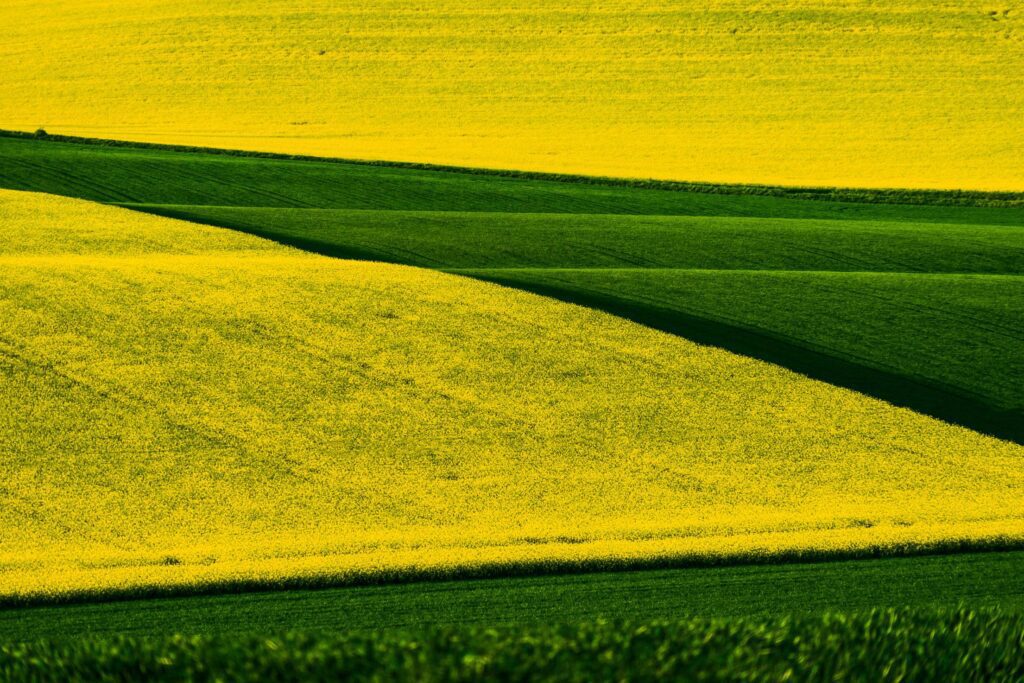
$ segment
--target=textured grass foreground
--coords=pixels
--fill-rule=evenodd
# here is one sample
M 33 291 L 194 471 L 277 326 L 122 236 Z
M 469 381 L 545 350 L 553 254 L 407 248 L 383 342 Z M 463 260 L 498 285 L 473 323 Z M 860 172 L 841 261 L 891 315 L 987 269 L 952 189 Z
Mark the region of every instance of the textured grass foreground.
M 742 680 L 752 681 L 809 680 L 918 681 L 931 680 L 1019 680 L 1024 674 L 1024 617 L 992 611 L 931 611 L 888 610 L 856 615 L 829 615 L 807 618 L 659 621 L 640 623 L 598 621 L 581 624 L 509 628 L 467 627 L 432 627 L 406 632 L 348 633 L 289 633 L 273 636 L 178 636 L 152 639 L 90 638 L 74 641 L 0 645 L 0 678 L 13 681 L 140 680 L 154 681 L 366 680 L 468 681 L 473 680 Z

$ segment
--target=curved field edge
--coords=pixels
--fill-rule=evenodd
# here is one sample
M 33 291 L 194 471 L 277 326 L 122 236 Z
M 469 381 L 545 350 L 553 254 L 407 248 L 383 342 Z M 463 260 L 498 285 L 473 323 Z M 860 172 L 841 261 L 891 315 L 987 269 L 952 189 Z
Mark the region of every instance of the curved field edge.
M 683 338 L 753 357 L 981 432 L 1024 443 L 1024 396 L 1016 379 L 1024 369 L 1020 345 L 1021 331 L 1013 304 L 1024 280 L 988 276 L 1020 273 L 1024 234 L 1019 228 L 981 226 L 873 224 L 863 233 L 865 223 L 740 219 L 489 214 L 350 212 L 325 210 L 131 206 L 147 212 L 232 229 L 329 256 L 424 266 L 469 276 L 604 311 Z M 856 238 L 823 254 L 829 240 L 844 235 Z M 909 232 L 918 239 L 901 243 Z
M 1024 653 L 1021 648 L 1024 616 L 995 609 L 910 609 L 904 608 L 798 617 L 770 616 L 722 619 L 621 620 L 510 626 L 504 625 L 432 626 L 394 631 L 300 632 L 224 635 L 181 635 L 158 637 L 88 637 L 76 639 L 0 644 L 0 672 L 13 680 L 240 680 L 468 680 L 702 680 L 707 678 L 752 681 L 806 680 L 1017 680 L 1024 675 Z
M 784 367 L 811 378 L 853 390 L 938 419 L 1020 444 L 1024 444 L 1024 415 L 1020 410 L 1000 409 L 985 397 L 969 394 L 962 388 L 921 376 L 910 375 L 836 354 L 833 350 L 762 327 L 755 327 L 688 312 L 632 298 L 626 295 L 603 292 L 581 285 L 554 281 L 544 272 L 458 269 L 451 272 L 610 313 L 628 320 L 690 340 Z
M 210 563 L 206 559 L 171 556 L 138 558 L 133 564 L 68 570 L 52 575 L 43 588 L 36 573 L 8 569 L 0 573 L 0 608 L 6 609 L 180 597 L 415 584 L 463 580 L 554 576 L 666 569 L 676 570 L 817 563 L 886 558 L 914 558 L 958 554 L 999 553 L 1024 550 L 1024 522 L 1014 524 L 981 522 L 966 532 L 961 524 L 951 536 L 950 529 L 886 529 L 880 542 L 877 531 L 863 526 L 843 532 L 843 545 L 835 544 L 835 531 L 792 534 L 762 534 L 729 538 L 724 550 L 720 538 L 679 539 L 675 542 L 611 542 L 523 544 L 493 548 L 463 548 L 455 559 L 436 561 L 437 549 L 418 551 L 385 551 L 377 553 L 317 554 Z
M 440 172 L 453 174 L 489 176 L 499 178 L 546 181 L 571 184 L 703 194 L 742 195 L 836 202 L 949 206 L 999 207 L 1024 207 L 1024 192 L 1003 191 L 828 187 L 714 183 L 695 181 L 679 181 L 582 175 L 457 166 L 389 160 L 370 160 L 308 155 L 296 155 L 215 147 L 204 147 L 85 137 L 0 129 L 0 137 L 27 140 L 58 142 L 101 147 L 192 153 L 244 158 L 312 162 Z

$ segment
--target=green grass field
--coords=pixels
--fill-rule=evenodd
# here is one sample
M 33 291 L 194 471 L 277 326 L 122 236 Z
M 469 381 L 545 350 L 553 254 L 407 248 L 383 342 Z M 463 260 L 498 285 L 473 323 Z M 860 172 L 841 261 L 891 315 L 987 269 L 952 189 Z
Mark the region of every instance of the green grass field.
M 536 173 L 504 172 L 397 163 L 360 163 L 341 160 L 281 156 L 55 137 L 38 139 L 29 135 L 0 131 L 0 183 L 6 188 L 65 194 L 94 201 L 221 206 L 411 210 L 590 213 L 830 218 L 1020 225 L 1024 220 L 1024 192 L 976 192 L 909 190 L 855 190 L 824 188 L 795 188 L 609 179 Z
M 169 636 L 174 634 L 201 635 L 303 631 L 358 631 L 468 625 L 526 625 L 575 622 L 598 619 L 640 621 L 658 619 L 711 618 L 865 612 L 874 609 L 908 607 L 917 609 L 998 608 L 1007 613 L 1024 614 L 1024 552 L 987 552 L 883 559 L 613 572 L 428 582 L 330 589 L 279 591 L 105 602 L 0 610 L 0 641 L 31 641 L 41 639 L 73 639 L 91 635 Z
M 390 166 L 309 161 L 1 137 L 0 186 L 70 195 L 239 230 L 326 255 L 398 263 L 453 271 L 601 309 L 661 330 L 782 365 L 798 372 L 1010 440 L 1024 442 L 1024 215 L 1018 195 L 965 193 L 805 192 L 777 188 L 657 186 L 662 189 L 551 180 L 535 175 L 517 177 Z

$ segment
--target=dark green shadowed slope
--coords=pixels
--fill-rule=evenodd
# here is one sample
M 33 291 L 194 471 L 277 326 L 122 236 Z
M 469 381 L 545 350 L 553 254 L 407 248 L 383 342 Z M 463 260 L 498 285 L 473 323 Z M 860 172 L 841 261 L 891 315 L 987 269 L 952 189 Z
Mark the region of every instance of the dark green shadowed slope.
M 73 195 L 240 230 L 331 256 L 394 262 L 454 271 L 602 309 L 653 327 L 769 361 L 962 425 L 1024 443 L 1024 208 L 1016 195 L 823 191 L 698 186 L 696 192 L 668 183 L 649 190 L 608 181 L 587 182 L 323 161 L 298 160 L 0 137 L 0 186 Z M 887 204 L 896 199 L 917 204 Z
M 623 268 L 724 270 L 1024 274 L 1024 216 L 1021 227 L 960 224 L 705 216 L 650 216 L 591 214 L 335 210 L 125 204 L 143 211 L 228 227 L 330 255 L 349 258 L 351 253 L 376 260 L 397 261 L 426 268 Z

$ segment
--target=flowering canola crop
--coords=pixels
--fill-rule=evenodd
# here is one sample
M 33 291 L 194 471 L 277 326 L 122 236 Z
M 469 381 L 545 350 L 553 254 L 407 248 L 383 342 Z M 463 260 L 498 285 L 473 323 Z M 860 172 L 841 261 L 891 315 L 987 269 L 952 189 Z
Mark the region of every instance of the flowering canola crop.
M 387 577 L 409 571 L 444 572 L 517 564 L 751 555 L 847 550 L 1024 536 L 1024 449 L 759 362 L 648 329 L 606 314 L 477 281 L 416 268 L 324 258 L 237 233 L 54 196 L 4 191 L 0 199 L 0 599 L 11 599 L 224 582 Z
M 1024 7 L 1018 2 L 967 2 L 963 0 L 772 0 L 754 3 L 738 0 L 582 0 L 560 4 L 542 0 L 171 0 L 5 0 L 0 6 L 0 127 L 132 139 L 285 152 L 581 173 L 726 182 L 1024 190 L 1024 138 L 1006 124 L 1024 120 Z

